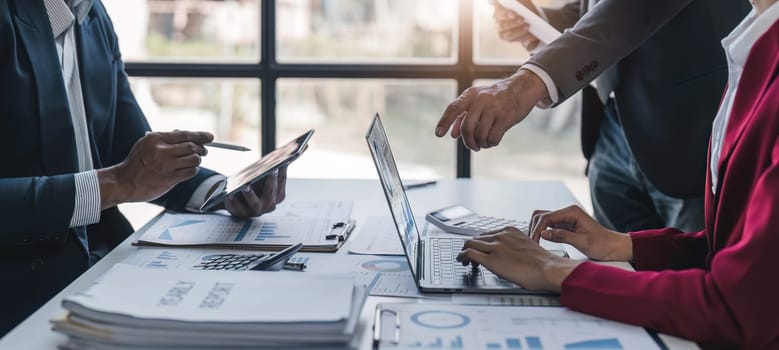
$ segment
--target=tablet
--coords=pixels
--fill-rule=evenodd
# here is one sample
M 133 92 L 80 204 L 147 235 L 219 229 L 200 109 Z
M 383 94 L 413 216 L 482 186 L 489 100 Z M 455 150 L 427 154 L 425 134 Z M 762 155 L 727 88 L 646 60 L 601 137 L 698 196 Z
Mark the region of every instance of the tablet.
M 274 171 L 282 167 L 287 165 L 299 157 L 306 149 L 309 141 L 315 130 L 309 130 L 309 131 L 293 140 L 285 145 L 274 150 L 263 157 L 254 163 L 227 178 L 222 189 L 216 191 L 204 202 L 199 211 L 208 211 L 223 201 L 229 196 L 258 181 Z

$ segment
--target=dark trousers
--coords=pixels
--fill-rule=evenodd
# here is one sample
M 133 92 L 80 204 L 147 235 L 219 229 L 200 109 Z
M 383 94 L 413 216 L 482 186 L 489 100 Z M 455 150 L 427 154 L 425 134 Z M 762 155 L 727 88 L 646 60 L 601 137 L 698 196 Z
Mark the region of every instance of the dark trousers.
M 595 218 L 607 228 L 621 232 L 627 232 L 668 227 L 674 227 L 687 232 L 700 231 L 704 225 L 704 197 L 681 199 L 668 196 L 656 189 L 641 170 L 630 149 L 619 121 L 613 99 L 609 99 L 605 107 L 605 118 L 601 124 L 597 143 L 589 164 L 588 175 Z

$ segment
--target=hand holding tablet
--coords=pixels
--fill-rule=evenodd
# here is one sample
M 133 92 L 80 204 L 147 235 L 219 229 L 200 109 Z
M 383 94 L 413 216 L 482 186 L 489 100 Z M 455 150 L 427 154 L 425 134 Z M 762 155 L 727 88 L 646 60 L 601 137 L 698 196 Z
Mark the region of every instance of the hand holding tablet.
M 251 217 L 258 213 L 244 212 L 248 210 L 236 206 L 229 198 L 238 197 L 247 202 L 260 200 L 252 189 L 252 185 L 268 176 L 277 176 L 286 178 L 286 166 L 299 157 L 305 150 L 314 131 L 311 130 L 302 135 L 283 146 L 276 149 L 237 173 L 229 176 L 220 188 L 213 192 L 201 207 L 200 211 L 206 211 L 214 209 L 223 202 L 226 208 L 238 216 Z M 277 182 L 286 182 L 276 180 L 267 182 L 261 187 L 262 191 L 273 191 L 284 190 L 279 188 Z M 250 205 L 259 203 L 246 203 Z M 239 194 L 242 190 L 246 192 Z

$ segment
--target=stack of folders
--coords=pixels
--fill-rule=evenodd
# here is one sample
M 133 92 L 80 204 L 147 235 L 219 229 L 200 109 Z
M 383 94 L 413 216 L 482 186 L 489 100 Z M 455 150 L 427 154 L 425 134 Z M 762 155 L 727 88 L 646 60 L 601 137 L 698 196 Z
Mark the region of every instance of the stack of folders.
M 304 281 L 289 274 L 273 272 L 194 271 L 156 270 L 118 264 L 88 289 L 63 301 L 63 307 L 69 312 L 64 318 L 52 321 L 53 329 L 68 336 L 68 340 L 60 348 L 69 349 L 233 349 L 299 347 L 309 349 L 349 348 L 368 292 L 363 286 L 355 287 L 353 277 L 329 276 L 308 276 Z

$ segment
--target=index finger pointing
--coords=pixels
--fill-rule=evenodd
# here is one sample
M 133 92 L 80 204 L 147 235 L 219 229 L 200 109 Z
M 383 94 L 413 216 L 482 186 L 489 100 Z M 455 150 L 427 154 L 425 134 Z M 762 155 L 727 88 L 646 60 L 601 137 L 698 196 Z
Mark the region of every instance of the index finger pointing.
M 440 137 L 444 136 L 456 119 L 468 109 L 470 100 L 470 88 L 466 90 L 452 102 L 448 105 L 438 123 L 435 132 L 436 136 Z
M 192 142 L 201 145 L 207 143 L 212 142 L 214 138 L 213 134 L 208 132 L 196 131 L 173 131 L 171 132 L 160 132 L 159 134 L 163 141 L 167 143 L 172 144 L 187 142 Z

